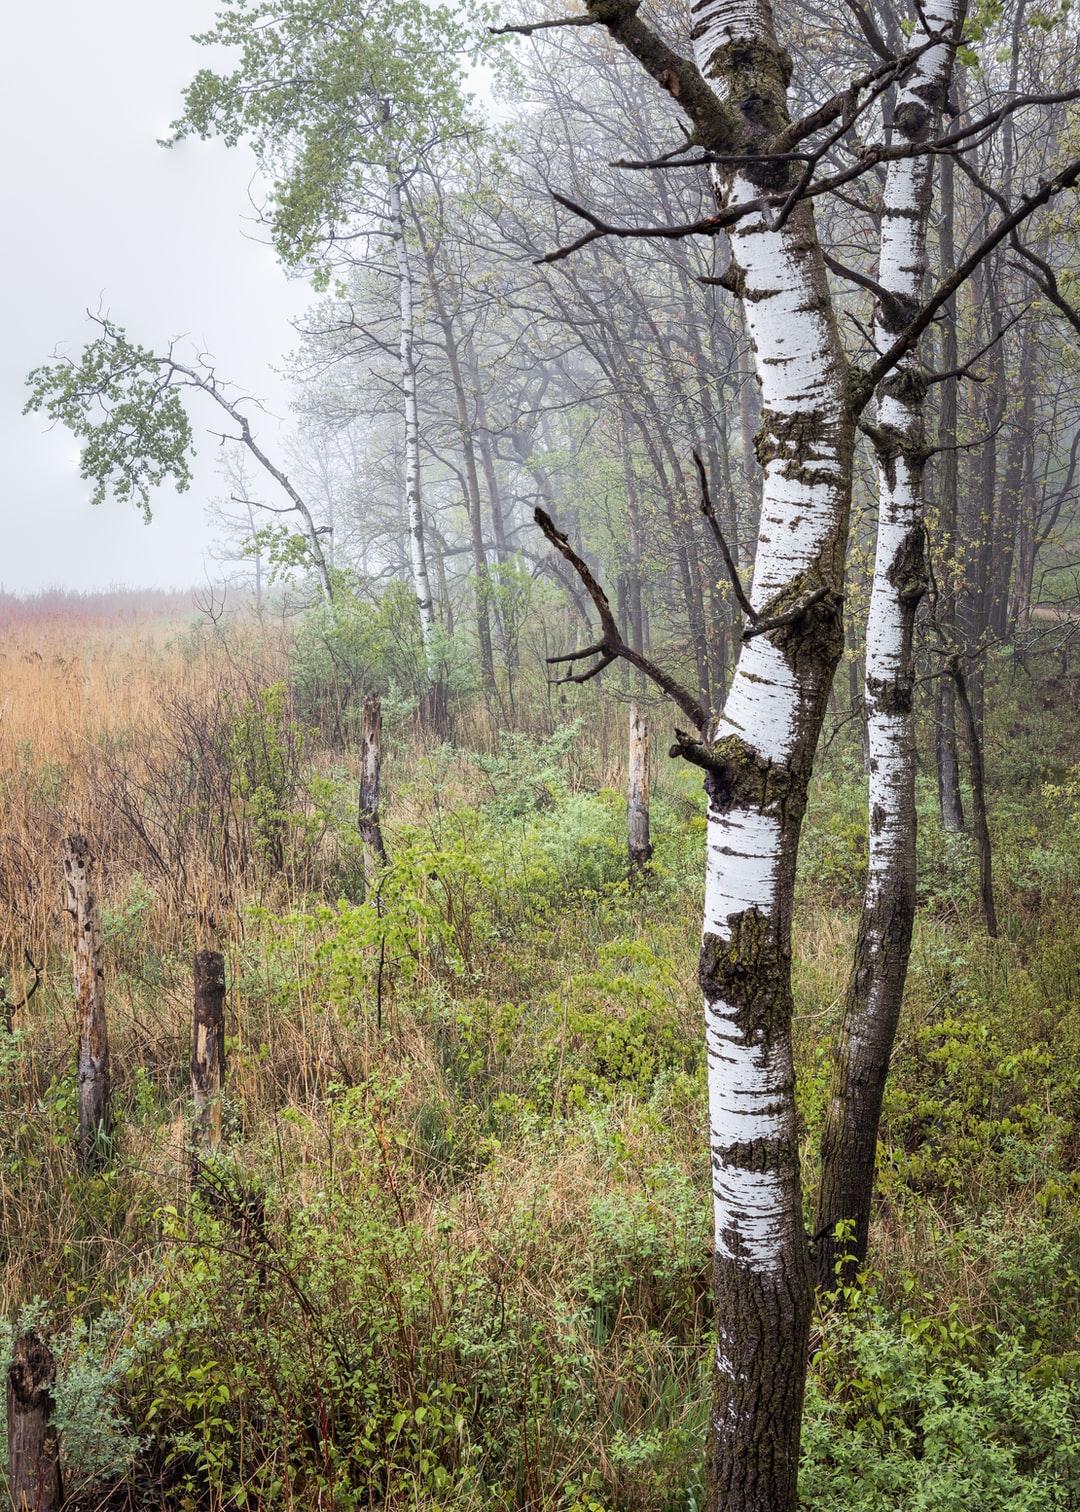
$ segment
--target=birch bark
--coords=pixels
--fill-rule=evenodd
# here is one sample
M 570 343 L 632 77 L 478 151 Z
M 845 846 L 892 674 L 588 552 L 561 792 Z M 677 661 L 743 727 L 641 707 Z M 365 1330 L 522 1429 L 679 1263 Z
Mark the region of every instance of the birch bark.
M 430 681 L 434 659 L 435 613 L 427 560 L 425 525 L 422 505 L 417 380 L 414 346 L 414 291 L 407 246 L 400 184 L 395 171 L 390 169 L 388 183 L 389 219 L 399 279 L 400 331 L 400 358 L 405 427 L 404 473 L 409 537 L 410 563 Z
M 774 1512 L 795 1507 L 799 1438 L 810 1310 L 810 1258 L 802 1215 L 791 1030 L 790 940 L 796 855 L 810 772 L 842 643 L 840 608 L 850 508 L 853 424 L 847 393 L 847 373 L 810 204 L 804 203 L 776 230 L 763 214 L 748 215 L 731 230 L 732 285 L 742 300 L 760 388 L 762 422 L 756 445 L 763 472 L 762 508 L 751 599 L 760 621 L 744 640 L 725 705 L 708 742 L 718 763 L 705 779 L 709 799 L 705 912 L 700 972 L 705 1008 L 714 1199 L 717 1348 L 711 1433 L 709 1507 L 727 1512 Z M 789 123 L 786 95 L 790 71 L 765 0 L 703 0 L 693 8 L 695 54 L 700 71 L 742 119 L 744 148 L 774 137 Z M 720 203 L 741 203 L 787 183 L 788 166 L 744 164 L 716 181 Z M 762 622 L 794 611 L 792 622 L 768 631 Z
M 649 792 L 649 721 L 635 698 L 629 705 L 629 756 L 627 809 L 629 877 L 631 887 L 640 885 L 646 874 L 653 851 L 650 839 Z
M 770 216 L 750 211 L 732 227 L 730 286 L 743 301 L 761 394 L 762 424 L 756 445 L 764 476 L 760 530 L 751 599 L 756 621 L 746 634 L 723 711 L 696 745 L 682 736 L 678 747 L 705 768 L 708 811 L 705 912 L 699 974 L 705 1009 L 715 1233 L 714 1250 L 717 1344 L 708 1455 L 709 1512 L 792 1512 L 796 1505 L 799 1441 L 811 1299 L 810 1254 L 802 1217 L 792 1044 L 791 941 L 795 864 L 809 776 L 842 643 L 841 602 L 850 508 L 854 423 L 847 373 L 811 206 L 804 201 L 776 226 Z M 641 21 L 635 0 L 586 0 L 590 12 L 665 87 L 691 118 L 696 143 L 727 158 L 714 184 L 720 205 L 745 204 L 794 185 L 792 163 L 762 156 L 791 124 L 786 100 L 791 64 L 778 43 L 768 0 L 699 0 L 691 9 L 696 67 L 674 52 Z
M 816 1280 L 825 1292 L 836 1286 L 838 1264 L 847 1279 L 866 1253 L 881 1102 L 905 984 L 915 909 L 915 761 L 913 632 L 917 607 L 926 590 L 923 502 L 925 380 L 913 349 L 879 385 L 874 439 L 879 469 L 879 520 L 866 642 L 865 696 L 869 746 L 869 868 L 842 1027 L 836 1042 L 832 1088 L 824 1130 L 816 1228 Z M 878 281 L 883 291 L 874 318 L 878 350 L 887 350 L 909 322 L 919 304 L 926 272 L 926 241 L 932 194 L 933 156 L 892 160 L 885 179 Z M 942 39 L 922 53 L 898 91 L 893 116 L 894 138 L 916 144 L 937 134 L 950 82 L 956 36 L 962 16 L 962 0 L 930 0 L 920 13 L 918 43 Z M 855 1220 L 854 1244 L 836 1241 L 836 1225 L 842 1220 Z

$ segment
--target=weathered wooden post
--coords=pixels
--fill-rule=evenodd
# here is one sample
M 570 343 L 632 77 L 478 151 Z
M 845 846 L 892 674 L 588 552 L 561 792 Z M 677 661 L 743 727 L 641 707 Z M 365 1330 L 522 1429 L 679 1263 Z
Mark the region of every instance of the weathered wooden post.
M 653 852 L 649 834 L 649 733 L 647 716 L 641 712 L 637 699 L 630 702 L 629 739 L 629 765 L 627 814 L 630 881 L 632 886 L 642 881 Z
M 13 1512 L 59 1512 L 63 1499 L 57 1430 L 50 1420 L 52 1405 L 51 1386 L 55 1378 L 55 1361 L 47 1345 L 31 1331 L 15 1340 L 12 1360 L 7 1372 L 8 1479 Z
M 381 771 L 381 697 L 377 694 L 370 694 L 365 698 L 362 715 L 361 740 L 361 767 L 358 826 L 364 846 L 365 884 L 370 888 L 380 869 L 386 866 L 388 859 L 381 831 L 379 811 L 379 795 Z
M 63 860 L 67 897 L 67 909 L 72 921 L 73 963 L 78 1029 L 78 1090 L 80 1159 L 88 1170 L 101 1164 L 110 1127 L 110 1076 L 103 975 L 100 958 L 101 934 L 97 897 L 93 889 L 94 858 L 84 837 L 70 836 L 63 841 Z
M 224 1013 L 225 973 L 224 956 L 219 952 L 203 950 L 194 957 L 194 1004 L 191 1073 L 194 1108 L 194 1143 L 215 1151 L 220 1144 L 222 1129 L 222 1096 L 224 1084 Z

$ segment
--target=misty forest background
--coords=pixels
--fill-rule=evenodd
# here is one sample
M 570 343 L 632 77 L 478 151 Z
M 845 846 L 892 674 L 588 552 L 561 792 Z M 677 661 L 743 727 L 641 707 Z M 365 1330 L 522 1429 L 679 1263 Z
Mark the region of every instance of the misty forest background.
M 623 637 L 719 709 L 739 646 L 743 617 L 700 504 L 696 449 L 743 581 L 751 577 L 760 493 L 756 383 L 737 303 L 716 280 L 727 259 L 722 237 L 596 240 L 559 262 L 536 261 L 587 228 L 551 191 L 625 224 L 691 224 L 714 207 L 705 173 L 620 170 L 676 137 L 674 107 L 596 30 L 564 29 L 519 40 L 486 68 L 492 108 L 453 102 L 424 127 L 403 186 L 400 226 L 412 275 L 420 494 L 433 605 L 427 635 L 418 612 L 403 479 L 400 266 L 379 195 L 343 211 L 317 256 L 299 234 L 292 259 L 316 284 L 289 363 L 296 403 L 287 437 L 195 352 L 134 329 L 121 338 L 187 366 L 191 382 L 159 362 L 158 397 L 181 394 L 199 447 L 216 446 L 215 385 L 246 420 L 292 495 L 241 441 L 223 446 L 219 585 L 189 594 L 0 595 L 0 949 L 6 1022 L 0 1022 L 0 1355 L 30 1325 L 51 1340 L 68 1504 L 85 1508 L 547 1508 L 570 1512 L 688 1512 L 701 1506 L 711 1358 L 711 1205 L 698 961 L 706 810 L 698 772 L 667 758 L 675 712 L 623 662 L 586 684 L 559 683 L 557 658 L 597 638 L 594 606 L 532 521 L 545 508 L 605 585 Z M 928 496 L 933 585 L 918 637 L 918 914 L 904 1011 L 886 1095 L 869 1266 L 838 1306 L 824 1299 L 813 1338 L 801 1495 L 815 1509 L 1080 1508 L 1080 773 L 1075 730 L 1080 691 L 1080 336 L 1071 320 L 1079 209 L 1069 194 L 1026 229 L 1027 258 L 1006 242 L 963 287 L 927 338 L 932 419 Z M 830 1064 L 865 878 L 867 834 L 861 656 L 876 523 L 874 452 L 862 440 L 847 580 L 846 641 L 804 826 L 795 938 L 796 1031 L 806 1193 L 813 1195 Z M 88 1173 L 75 1160 L 74 1016 L 60 846 L 81 832 L 99 863 L 115 1122 L 107 1159 Z M 1076 105 L 1022 111 L 941 173 L 930 240 L 936 269 L 956 267 L 1001 204 L 1036 181 L 1078 136 Z M 1006 96 L 1072 86 L 1080 64 L 1077 18 L 1023 4 L 979 7 L 969 19 L 954 95 L 977 118 Z M 191 1157 L 191 954 L 207 947 L 226 956 L 227 1075 L 221 1146 Z M 875 59 L 856 16 L 829 0 L 778 11 L 796 50 L 793 90 L 800 111 Z M 985 764 L 997 931 L 988 932 L 972 823 L 969 761 L 931 612 L 960 649 Z M 881 186 L 873 174 L 817 205 L 826 250 L 872 279 Z M 372 692 L 382 697 L 385 866 L 373 884 L 356 821 L 361 707 Z M 651 862 L 643 876 L 626 859 L 627 726 L 632 697 L 652 722 Z M 866 343 L 872 292 L 838 278 L 853 351 Z M 900 46 L 901 19 L 878 6 L 875 26 Z M 121 340 L 118 308 L 94 338 Z M 686 17 L 652 7 L 677 38 Z

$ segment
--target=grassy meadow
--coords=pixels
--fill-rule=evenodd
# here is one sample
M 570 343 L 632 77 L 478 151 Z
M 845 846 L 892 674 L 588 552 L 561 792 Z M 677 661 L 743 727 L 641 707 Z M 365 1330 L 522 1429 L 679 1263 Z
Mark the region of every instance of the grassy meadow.
M 528 1510 L 542 1512 L 690 1512 L 700 1506 L 710 1364 L 711 1208 L 697 968 L 705 826 L 701 784 L 665 757 L 670 714 L 654 707 L 653 871 L 646 889 L 629 889 L 625 863 L 625 703 L 596 684 L 564 696 L 522 685 L 512 730 L 477 697 L 459 710 L 450 744 L 420 734 L 404 697 L 387 698 L 382 815 L 391 866 L 368 895 L 355 819 L 359 758 L 351 725 L 329 717 L 288 625 L 202 624 L 145 612 L 86 613 L 64 600 L 23 613 L 0 601 L 0 961 L 12 1022 L 0 1030 L 0 1352 L 29 1323 L 48 1336 L 59 1363 L 56 1409 L 71 1508 Z M 1080 662 L 1038 654 L 991 664 L 986 743 L 1001 939 L 982 931 L 970 844 L 939 826 L 928 729 L 922 731 L 920 906 L 906 1004 L 886 1103 L 871 1265 L 843 1312 L 826 1304 L 816 1325 L 805 1429 L 803 1497 L 816 1512 L 1080 1509 L 1080 770 L 1076 740 Z M 864 782 L 857 724 L 838 712 L 813 791 L 805 835 L 794 964 L 806 1191 L 812 1195 L 830 1052 L 854 937 L 865 852 Z M 98 856 L 116 1126 L 108 1161 L 90 1177 L 77 1168 L 74 1009 L 59 845 L 79 830 Z M 209 946 L 227 957 L 227 1078 L 222 1149 L 192 1154 L 190 1071 L 192 954 Z

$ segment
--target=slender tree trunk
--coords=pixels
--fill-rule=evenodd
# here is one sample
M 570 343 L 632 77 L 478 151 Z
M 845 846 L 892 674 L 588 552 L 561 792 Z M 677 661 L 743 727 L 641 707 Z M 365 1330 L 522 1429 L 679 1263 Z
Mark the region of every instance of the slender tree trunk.
M 481 672 L 485 685 L 493 691 L 496 686 L 491 629 L 490 601 L 491 595 L 487 558 L 483 538 L 482 506 L 472 427 L 456 336 L 450 314 L 442 295 L 439 273 L 419 216 L 413 215 L 423 253 L 429 287 L 440 327 L 454 394 L 456 418 L 465 474 L 467 515 L 469 521 L 476 603 L 476 616 Z
M 507 560 L 509 553 L 506 535 L 505 517 L 501 493 L 499 486 L 484 389 L 479 362 L 473 341 L 466 337 L 465 349 L 475 408 L 477 436 L 488 495 L 497 563 L 503 564 Z
M 391 235 L 398 269 L 400 317 L 400 361 L 405 423 L 405 490 L 408 525 L 410 563 L 426 659 L 428 692 L 428 716 L 437 732 L 445 726 L 445 695 L 435 653 L 436 618 L 428 568 L 425 525 L 421 491 L 420 439 L 414 340 L 414 293 L 406 239 L 400 185 L 395 171 L 391 168 L 388 182 Z
M 988 337 L 991 344 L 984 360 L 988 376 L 980 390 L 985 438 L 979 450 L 976 485 L 972 498 L 978 517 L 970 522 L 968 538 L 972 544 L 965 572 L 965 586 L 970 602 L 965 628 L 968 654 L 967 691 L 981 741 L 985 703 L 985 637 L 991 618 L 994 551 L 998 543 L 999 517 L 997 489 L 998 463 L 998 433 L 1004 416 L 1007 401 L 1004 353 L 1002 339 L 1004 323 L 999 258 L 992 256 L 977 270 L 978 282 L 973 274 L 973 290 L 986 308 Z
M 989 622 L 994 635 L 1001 641 L 1007 640 L 1010 624 L 1010 593 L 1014 557 L 1020 528 L 1025 468 L 1033 412 L 1035 374 L 1033 333 L 1029 323 L 1024 328 L 1018 374 L 1019 402 L 1011 425 L 1002 484 L 995 543 L 991 559 Z
M 980 899 L 989 938 L 997 938 L 998 927 L 992 877 L 992 850 L 988 822 L 981 739 L 960 656 L 952 656 L 949 663 L 949 669 L 956 688 L 957 701 L 964 727 L 969 754 L 972 790 L 972 818 L 979 863 L 979 881 Z
M 257 531 L 254 514 L 254 507 L 249 501 L 245 501 L 251 534 L 255 575 L 255 586 L 256 608 L 257 614 L 261 614 L 263 606 L 263 566 L 261 549 L 258 544 Z
M 848 1255 L 848 1280 L 866 1255 L 881 1104 L 904 989 L 915 909 L 916 851 L 914 684 L 913 638 L 916 610 L 927 589 L 923 510 L 925 384 L 916 352 L 911 352 L 879 386 L 874 440 L 879 466 L 879 515 L 874 573 L 867 627 L 865 689 L 869 742 L 869 866 L 861 918 L 841 1028 L 836 1042 L 831 1094 L 824 1127 L 816 1225 L 816 1276 L 818 1288 L 827 1292 L 836 1285 L 838 1264 Z M 886 172 L 878 280 L 886 295 L 877 302 L 875 337 L 879 350 L 888 350 L 918 307 L 926 272 L 926 238 L 931 205 L 933 158 L 927 155 L 891 161 Z M 924 52 L 899 91 L 893 118 L 894 133 L 914 145 L 936 135 L 949 86 L 953 47 L 944 42 Z M 921 23 L 933 33 L 958 26 L 957 0 L 929 0 Z M 839 1244 L 834 1231 L 842 1219 L 854 1221 L 854 1243 Z
M 219 952 L 204 949 L 194 957 L 194 997 L 191 1074 L 194 1109 L 194 1146 L 215 1151 L 220 1147 L 222 1135 L 222 1101 L 225 1071 L 224 1000 L 226 986 L 224 956 Z
M 100 959 L 101 931 L 97 896 L 93 886 L 95 862 L 85 838 L 70 835 L 62 844 L 68 913 L 72 921 L 73 962 L 78 1030 L 78 1090 L 80 1159 L 85 1169 L 93 1170 L 103 1162 L 106 1143 L 111 1132 L 109 1054 L 102 965 Z
M 381 698 L 377 693 L 366 696 L 363 707 L 361 735 L 361 772 L 359 798 L 359 830 L 364 846 L 365 883 L 369 891 L 380 872 L 387 864 L 388 860 L 381 829 L 380 808 L 381 754 Z
M 719 449 L 720 468 L 723 485 L 723 529 L 736 571 L 741 574 L 740 532 L 737 500 L 730 467 L 730 433 L 725 412 L 721 407 L 719 425 L 720 440 Z M 727 629 L 722 684 L 725 696 L 741 624 L 741 612 L 738 608 L 732 586 L 725 575 L 722 580 L 723 597 L 726 608 L 726 625 Z
M 935 701 L 935 748 L 939 806 L 942 824 L 945 829 L 955 833 L 963 831 L 965 822 L 961 785 L 956 723 L 955 692 L 952 680 L 943 676 L 938 678 Z
M 793 611 L 791 624 L 753 634 L 743 643 L 722 714 L 709 732 L 706 898 L 699 978 L 704 993 L 714 1202 L 717 1348 L 709 1452 L 709 1512 L 789 1512 L 794 1509 L 811 1300 L 810 1254 L 802 1214 L 792 1040 L 791 935 L 796 857 L 809 777 L 843 640 L 840 609 L 851 496 L 854 426 L 847 399 L 848 371 L 834 317 L 811 206 L 803 202 L 778 231 L 761 214 L 749 214 L 731 229 L 732 283 L 741 297 L 756 360 L 762 407 L 763 507 L 750 602 L 761 620 Z M 723 93 L 754 97 L 753 129 L 766 137 L 786 123 L 787 61 L 776 40 L 771 11 L 764 0 L 722 0 L 697 12 L 694 46 L 699 69 Z M 729 204 L 757 196 L 759 170 L 749 164 L 718 176 L 718 197 Z M 815 589 L 822 595 L 799 612 Z
M 1036 497 L 1034 457 L 1034 438 L 1029 438 L 1025 459 L 1023 501 L 1021 507 L 1017 541 L 1017 554 L 1010 619 L 1021 632 L 1026 632 L 1030 626 L 1036 550 L 1036 538 L 1038 506 Z
M 629 705 L 629 760 L 627 813 L 629 874 L 631 887 L 641 884 L 654 850 L 650 842 L 649 799 L 649 728 L 647 716 L 642 713 L 636 698 Z
M 737 363 L 742 473 L 752 514 L 756 512 L 754 507 L 760 496 L 760 480 L 755 447 L 755 436 L 759 418 L 754 402 L 754 383 L 749 342 L 739 341 Z M 745 330 L 745 321 L 740 319 L 740 324 Z
M 645 654 L 645 643 L 641 576 L 642 530 L 637 484 L 630 441 L 630 429 L 625 406 L 619 406 L 618 436 L 626 499 L 629 561 L 628 590 L 629 598 L 628 613 L 631 648 L 639 655 Z M 640 693 L 646 684 L 642 673 L 634 672 L 634 684 Z
M 651 396 L 648 400 L 648 420 L 628 403 L 628 411 L 639 431 L 661 484 L 675 547 L 675 554 L 690 629 L 699 699 L 703 707 L 709 708 L 711 701 L 709 682 L 708 647 L 696 544 L 687 520 L 685 479 L 669 436 Z M 658 447 L 663 446 L 671 470 L 670 474 Z M 661 432 L 659 446 L 653 432 L 653 425 Z
M 855 625 L 853 619 L 849 617 L 845 627 L 845 636 L 847 656 L 848 700 L 849 716 L 856 721 L 862 754 L 864 771 L 869 772 L 869 756 L 866 711 L 861 684 L 859 651 Z
M 30 1331 L 15 1340 L 11 1364 L 7 1372 L 7 1413 L 8 1481 L 13 1512 L 59 1512 L 64 1500 L 59 1459 L 57 1430 L 50 1420 L 52 1409 L 51 1387 L 55 1379 L 55 1361 L 47 1345 Z
M 956 587 L 959 571 L 957 556 L 958 466 L 958 378 L 952 377 L 942 382 L 938 441 L 941 448 L 939 500 L 936 551 L 939 598 L 936 614 L 949 637 L 956 637 Z M 938 682 L 935 752 L 940 812 L 945 829 L 955 832 L 963 831 L 964 823 L 956 726 L 954 688 L 951 678 L 941 677 Z M 941 159 L 941 213 L 939 234 L 940 276 L 944 281 L 952 275 L 956 265 L 954 234 L 955 202 L 955 169 L 952 157 L 945 153 Z M 954 373 L 959 364 L 957 329 L 957 300 L 954 294 L 942 309 L 942 369 Z

